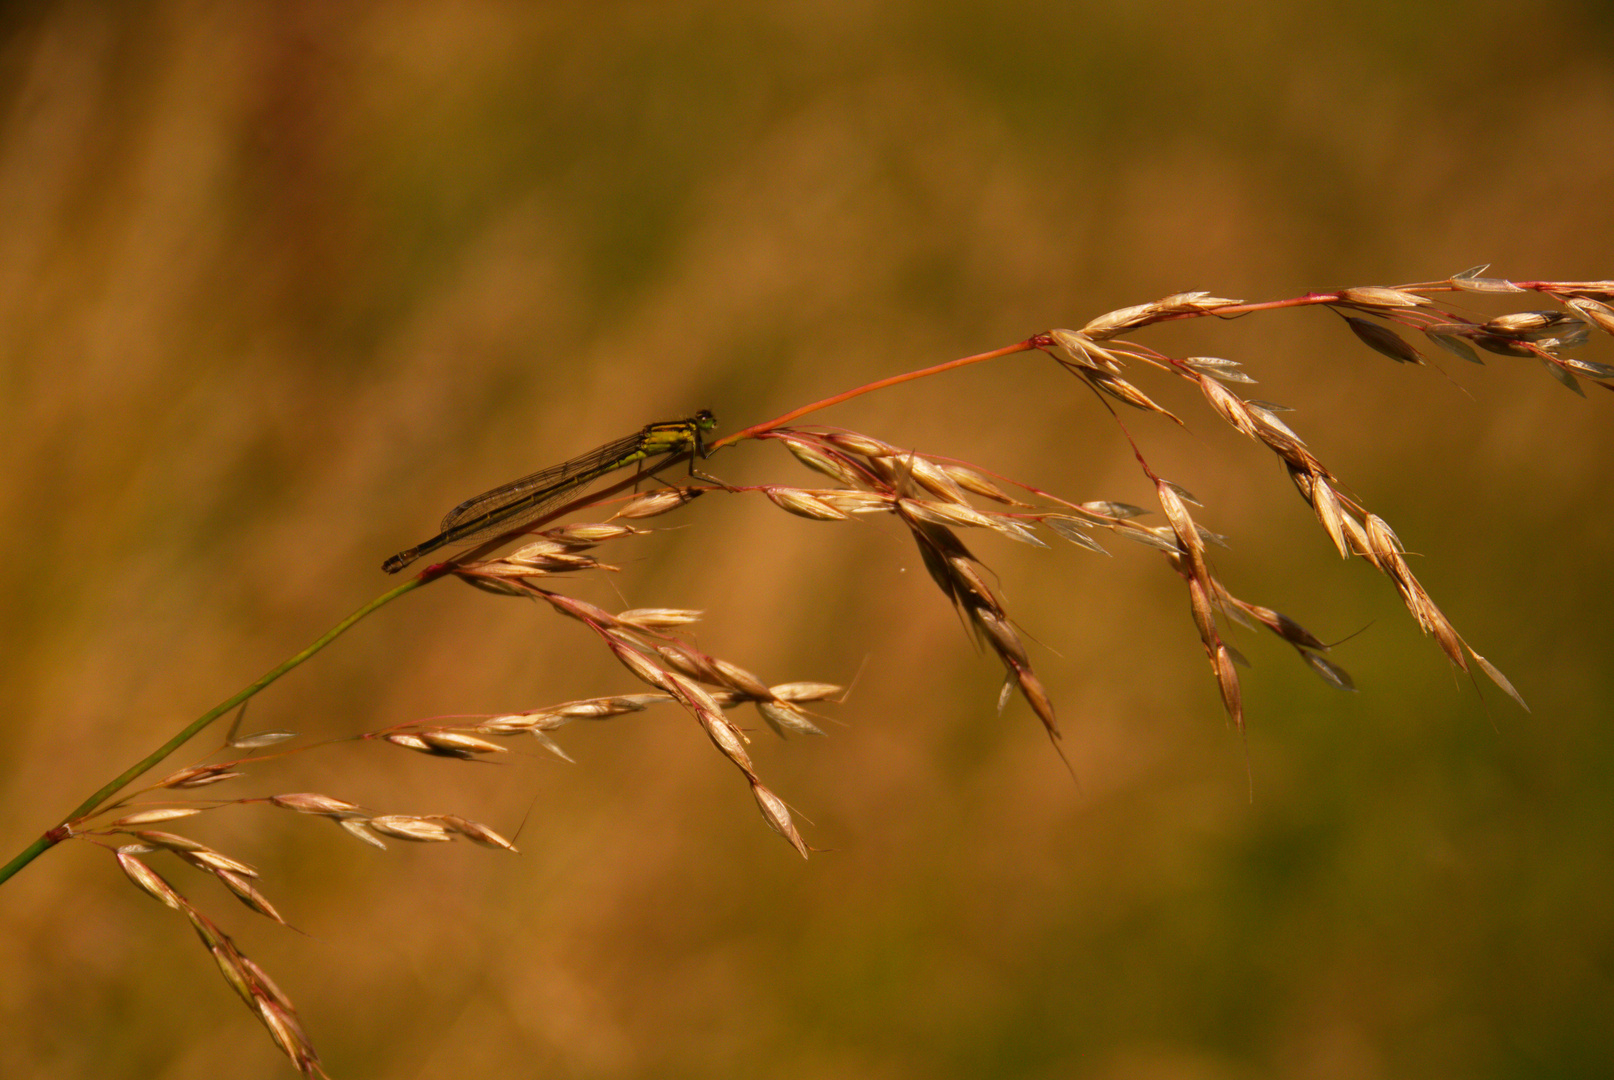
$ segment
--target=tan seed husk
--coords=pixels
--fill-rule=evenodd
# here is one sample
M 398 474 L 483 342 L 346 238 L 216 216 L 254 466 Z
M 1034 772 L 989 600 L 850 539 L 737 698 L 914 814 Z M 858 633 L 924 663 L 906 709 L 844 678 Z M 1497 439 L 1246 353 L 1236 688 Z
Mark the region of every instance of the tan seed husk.
M 785 700 L 761 700 L 756 702 L 756 707 L 759 714 L 774 732 L 783 738 L 787 732 L 825 736 L 825 732 L 810 720 L 807 713 L 797 705 Z
M 770 687 L 770 696 L 775 699 L 790 702 L 802 702 L 826 700 L 840 695 L 844 688 L 838 685 L 819 682 L 803 681 L 777 684 Z
M 860 482 L 859 474 L 845 461 L 825 453 L 816 446 L 800 439 L 787 437 L 780 440 L 798 461 L 810 469 L 842 483 L 855 486 Z
M 1149 324 L 1162 314 L 1161 308 L 1154 302 L 1121 308 L 1098 316 L 1083 326 L 1080 333 L 1091 340 L 1104 340 L 1118 335 L 1128 330 Z
M 1421 353 L 1393 331 L 1379 324 L 1364 319 L 1347 316 L 1345 320 L 1357 338 L 1374 350 L 1400 363 L 1423 364 Z
M 695 499 L 703 493 L 700 489 L 688 488 L 669 488 L 647 493 L 630 500 L 614 515 L 614 519 L 642 519 L 660 515 L 676 509 Z
M 776 505 L 792 514 L 814 520 L 845 520 L 848 515 L 824 500 L 802 489 L 770 486 L 764 488 L 765 495 Z
M 1019 506 L 1029 505 L 1008 495 L 981 474 L 964 466 L 953 464 L 943 464 L 942 469 L 963 490 L 1006 505 Z
M 120 849 L 116 854 L 120 866 L 126 874 L 137 886 L 162 903 L 176 910 L 183 910 L 186 906 L 182 897 L 158 874 L 130 850 Z
M 1068 359 L 1081 368 L 1118 375 L 1122 368 L 1122 362 L 1118 356 L 1103 348 L 1083 333 L 1066 329 L 1056 329 L 1048 332 L 1049 336 Z
M 213 873 L 244 905 L 282 925 L 289 925 L 262 893 L 246 877 L 221 868 L 214 868 Z
M 519 851 L 512 842 L 487 826 L 455 815 L 437 815 L 435 819 L 479 845 L 504 849 L 514 853 Z
M 367 824 L 372 829 L 384 835 L 415 842 L 448 842 L 452 840 L 452 832 L 439 822 L 411 815 L 381 815 L 368 820 Z
M 853 432 L 832 432 L 823 436 L 824 441 L 843 451 L 867 458 L 874 458 L 900 455 L 902 451 L 890 445 L 862 434 Z
M 571 545 L 581 544 L 592 545 L 631 535 L 641 535 L 642 531 L 629 526 L 615 523 L 572 523 L 556 528 L 547 530 L 542 534 L 559 542 Z
M 719 676 L 719 682 L 751 698 L 766 700 L 772 695 L 769 687 L 752 673 L 738 666 L 720 658 L 713 658 L 713 666 Z
M 698 610 L 666 608 L 637 608 L 617 613 L 615 618 L 618 623 L 640 629 L 671 629 L 691 624 L 698 621 L 704 613 Z
M 751 785 L 752 792 L 765 820 L 774 831 L 789 841 L 804 859 L 808 857 L 810 850 L 794 825 L 787 806 L 780 798 L 760 783 L 753 781 Z
M 1373 307 L 1391 309 L 1424 306 L 1430 303 L 1429 299 L 1418 294 L 1399 289 L 1374 286 L 1343 289 L 1339 295 L 1344 301 L 1366 307 Z
M 364 811 L 357 805 L 316 793 L 290 793 L 272 796 L 268 799 L 272 804 L 307 814 L 326 816 L 338 819 L 353 817 L 363 817 Z
M 466 755 L 504 753 L 508 752 L 508 747 L 483 739 L 462 731 L 446 730 L 428 730 L 420 733 L 422 739 L 432 750 L 458 755 Z
M 199 807 L 173 807 L 144 810 L 129 814 L 108 823 L 104 827 L 110 830 L 128 829 L 133 826 L 180 819 L 196 815 L 203 811 Z
M 234 771 L 234 766 L 230 764 L 206 764 L 193 766 L 177 771 L 160 782 L 159 787 L 178 789 L 191 789 L 206 786 L 242 776 L 244 772 Z

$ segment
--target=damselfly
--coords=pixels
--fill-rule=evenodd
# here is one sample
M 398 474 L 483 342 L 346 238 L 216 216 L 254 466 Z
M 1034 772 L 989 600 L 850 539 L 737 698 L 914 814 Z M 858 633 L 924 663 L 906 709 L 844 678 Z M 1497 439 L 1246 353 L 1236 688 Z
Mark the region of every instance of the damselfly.
M 716 418 L 710 410 L 702 410 L 688 419 L 648 424 L 638 432 L 574 458 L 489 490 L 456 506 L 444 517 L 437 535 L 384 561 L 382 569 L 394 574 L 422 556 L 444 546 L 515 531 L 542 516 L 566 496 L 615 471 L 660 455 L 664 458 L 644 471 L 654 473 L 681 455 L 689 455 L 691 476 L 695 475 L 694 460 L 708 456 L 703 437 L 716 427 Z

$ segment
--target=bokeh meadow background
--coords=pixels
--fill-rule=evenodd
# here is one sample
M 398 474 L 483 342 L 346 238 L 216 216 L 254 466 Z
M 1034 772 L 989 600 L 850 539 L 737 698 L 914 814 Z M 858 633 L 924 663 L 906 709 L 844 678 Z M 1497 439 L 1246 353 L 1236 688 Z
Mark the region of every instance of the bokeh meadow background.
M 1187 288 L 1253 300 L 1440 278 L 1481 262 L 1518 279 L 1614 277 L 1614 22 L 1592 3 L 1125 4 L 1037 3 L 71 2 L 8 5 L 0 16 L 0 553 L 4 843 L 17 850 L 97 786 L 389 584 L 377 567 L 466 495 L 657 420 L 712 407 L 728 432 L 869 379 L 992 348 Z M 1331 639 L 1360 692 L 1330 690 L 1278 642 L 1243 633 L 1248 741 L 1228 729 L 1177 579 L 1151 551 L 1112 542 L 1113 558 L 976 537 L 1061 713 L 1074 784 L 1021 702 L 995 714 L 1000 667 L 977 650 L 892 522 L 808 523 L 750 496 L 711 495 L 605 555 L 623 571 L 565 586 L 603 605 L 701 607 L 700 646 L 765 676 L 853 684 L 824 741 L 756 735 L 752 754 L 821 852 L 805 863 L 763 825 L 742 783 L 687 717 L 670 708 L 560 733 L 576 766 L 532 750 L 502 767 L 429 760 L 388 746 L 343 744 L 258 769 L 229 795 L 315 790 L 392 813 L 458 812 L 519 836 L 519 857 L 459 844 L 368 849 L 323 821 L 250 805 L 203 817 L 189 832 L 262 869 L 264 891 L 304 936 L 257 918 L 197 874 L 161 864 L 294 998 L 333 1075 L 348 1077 L 1090 1077 L 1096 1080 L 1605 1076 L 1614 1071 L 1614 683 L 1610 646 L 1614 398 L 1575 398 L 1528 360 L 1402 368 L 1365 349 L 1326 310 L 1147 331 L 1158 349 L 1242 360 L 1322 459 L 1399 530 L 1436 602 L 1531 702 L 1531 714 L 1453 674 L 1370 566 L 1341 562 L 1273 459 L 1161 379 L 1145 385 L 1189 424 L 1123 416 L 1156 470 L 1199 496 L 1224 582 Z M 134 890 L 102 849 L 67 843 L 0 888 L 0 1073 L 9 1078 L 285 1077 L 291 1071 L 177 916 Z M 638 688 L 575 623 L 445 581 L 390 606 L 252 704 L 246 724 L 326 739 L 438 714 L 510 711 Z M 1020 356 L 863 398 L 817 418 L 1082 498 L 1150 502 L 1150 490 L 1111 418 L 1044 358 Z M 745 445 L 709 463 L 730 483 L 817 483 L 776 446 Z

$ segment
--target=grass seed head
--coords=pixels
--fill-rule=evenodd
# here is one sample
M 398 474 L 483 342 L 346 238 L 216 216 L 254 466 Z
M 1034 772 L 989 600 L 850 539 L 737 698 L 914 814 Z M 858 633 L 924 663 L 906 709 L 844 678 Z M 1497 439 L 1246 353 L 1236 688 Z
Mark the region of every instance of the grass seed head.
M 450 842 L 453 838 L 452 832 L 440 822 L 427 818 L 408 815 L 381 815 L 370 819 L 366 822 L 370 828 L 384 835 L 415 842 Z
M 813 520 L 845 520 L 849 515 L 812 493 L 802 489 L 768 485 L 762 489 L 766 496 L 776 505 L 790 513 Z
M 825 736 L 825 732 L 810 720 L 806 711 L 791 702 L 783 700 L 760 700 L 755 703 L 758 713 L 774 732 L 783 738 L 787 732 Z
M 795 827 L 787 806 L 780 798 L 760 783 L 753 781 L 751 785 L 752 793 L 765 820 L 774 831 L 789 841 L 804 859 L 808 857 L 809 850 L 803 838 Z
M 676 509 L 695 499 L 703 493 L 699 488 L 667 488 L 642 494 L 630 500 L 614 515 L 614 519 L 642 519 L 661 515 Z
M 173 910 L 184 910 L 187 905 L 181 896 L 158 874 L 148 865 L 137 857 L 133 847 L 119 849 L 116 853 L 117 860 L 128 877 L 141 889 Z

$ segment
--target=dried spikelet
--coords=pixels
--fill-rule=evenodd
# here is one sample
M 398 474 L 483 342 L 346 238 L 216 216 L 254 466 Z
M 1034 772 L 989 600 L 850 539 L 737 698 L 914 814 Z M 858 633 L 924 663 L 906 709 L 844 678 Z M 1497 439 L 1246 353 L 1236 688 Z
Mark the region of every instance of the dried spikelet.
M 136 825 L 149 824 L 189 817 L 201 813 L 201 808 L 193 807 L 174 807 L 144 810 L 129 814 L 110 822 L 102 827 L 108 830 L 126 830 Z
M 1131 504 L 1112 501 L 1089 501 L 1078 505 L 1078 510 L 1109 522 L 1126 520 L 1148 514 L 1148 510 Z
M 256 1012 L 259 995 L 257 991 L 256 981 L 243 962 L 244 958 L 229 944 L 221 943 L 208 946 L 209 951 L 225 980 L 244 1002 Z
M 1281 420 L 1270 407 L 1250 401 L 1246 403 L 1248 413 L 1257 426 L 1259 439 L 1286 460 L 1292 463 L 1302 459 L 1305 442 Z
M 671 629 L 688 625 L 698 621 L 704 613 L 698 610 L 666 608 L 641 608 L 618 612 L 614 617 L 617 624 L 645 630 L 656 630 Z
M 641 693 L 629 695 L 616 695 L 576 701 L 556 706 L 546 711 L 554 715 L 571 719 L 591 719 L 619 715 L 629 712 L 643 711 L 649 705 L 669 700 L 664 693 Z
M 976 471 L 956 464 L 947 464 L 941 466 L 945 473 L 961 488 L 969 492 L 1006 505 L 1019 506 L 1029 505 L 1008 495 Z
M 903 452 L 897 448 L 881 441 L 859 433 L 851 432 L 832 432 L 823 436 L 824 441 L 840 450 L 865 458 L 892 457 L 900 456 Z
M 1129 527 L 1117 529 L 1119 535 L 1153 549 L 1170 553 L 1182 551 L 1174 530 L 1168 526 L 1158 527 L 1145 527 L 1132 525 Z
M 244 905 L 282 925 L 289 925 L 262 893 L 246 877 L 222 868 L 214 868 L 212 872 Z
M 503 561 L 513 563 L 525 563 L 553 555 L 566 553 L 573 550 L 573 546 L 547 537 L 526 544 L 503 557 Z
M 134 884 L 156 899 L 174 910 L 183 910 L 186 906 L 182 897 L 158 874 L 136 856 L 136 849 L 132 846 L 118 849 L 116 856 L 120 866 Z
M 1047 515 L 1042 518 L 1042 522 L 1064 539 L 1088 550 L 1107 555 L 1108 551 L 1086 534 L 1083 521 L 1077 518 L 1061 515 Z
M 760 783 L 753 780 L 751 784 L 752 793 L 765 820 L 772 829 L 791 843 L 801 856 L 806 859 L 809 855 L 809 850 L 805 842 L 794 825 L 787 806 L 780 798 Z
M 1354 692 L 1357 687 L 1347 671 L 1318 654 L 1306 649 L 1297 649 L 1297 652 L 1303 661 L 1328 683 L 1336 688 Z
M 487 826 L 455 815 L 433 815 L 433 819 L 479 845 L 504 849 L 514 853 L 519 851 L 512 842 Z
M 1182 366 L 1198 374 L 1207 375 L 1225 382 L 1233 382 L 1245 384 L 1253 384 L 1257 381 L 1241 369 L 1241 362 L 1215 357 L 1190 357 L 1181 361 Z
M 1389 573 L 1388 566 L 1402 561 L 1401 556 L 1405 549 L 1387 522 L 1376 514 L 1370 513 L 1366 515 L 1364 537 L 1367 557 L 1383 572 Z
M 703 490 L 696 488 L 667 488 L 637 496 L 630 500 L 613 516 L 613 520 L 626 519 L 641 519 L 657 516 L 679 508 L 703 494 Z
M 1052 701 L 1043 685 L 1032 670 L 1028 667 L 1018 667 L 1013 669 L 1013 676 L 1017 689 L 1044 727 L 1051 739 L 1058 739 L 1062 737 Z
M 1552 338 L 1568 347 L 1586 341 L 1587 324 L 1574 316 L 1555 311 L 1525 311 L 1500 316 L 1483 324 L 1483 330 L 1500 337 L 1540 343 Z
M 713 665 L 719 677 L 719 682 L 750 698 L 767 699 L 772 696 L 769 687 L 752 673 L 728 661 L 718 658 L 713 658 Z
M 1358 339 L 1376 351 L 1400 363 L 1423 364 L 1421 353 L 1393 331 L 1377 323 L 1346 315 L 1345 320 Z
M 248 878 L 256 878 L 261 876 L 257 870 L 249 865 L 212 850 L 177 851 L 176 853 L 181 859 L 209 872 L 224 870 Z
M 1047 334 L 1066 357 L 1080 368 L 1118 375 L 1122 367 L 1120 358 L 1097 344 L 1083 333 L 1066 329 L 1053 329 Z
M 558 612 L 593 626 L 608 628 L 616 626 L 616 618 L 613 614 L 598 606 L 583 600 L 557 593 L 543 591 L 538 594 Z
M 346 818 L 338 821 L 339 826 L 355 837 L 368 844 L 384 850 L 387 846 L 368 829 L 365 820 L 360 818 Z
M 244 772 L 234 771 L 234 763 L 196 765 L 179 770 L 158 782 L 157 787 L 180 789 L 191 789 L 206 786 L 242 776 Z
M 1121 308 L 1098 316 L 1084 325 L 1079 333 L 1090 340 L 1102 340 L 1114 337 L 1128 330 L 1146 325 L 1158 318 L 1162 311 L 1156 304 L 1150 303 Z
M 655 664 L 634 648 L 613 637 L 607 637 L 607 644 L 620 663 L 629 670 L 631 674 L 650 685 L 677 695 L 670 678 L 672 673 Z
M 625 525 L 609 523 L 572 523 L 554 529 L 546 530 L 542 535 L 568 545 L 592 545 L 629 535 L 642 535 L 643 531 Z
M 1309 494 L 1316 515 L 1342 558 L 1349 558 L 1351 551 L 1345 537 L 1343 519 L 1348 516 L 1331 486 L 1321 475 L 1313 473 Z
M 1582 297 L 1573 297 L 1563 301 L 1565 305 L 1606 333 L 1614 335 L 1614 308 L 1595 300 Z
M 937 525 L 959 527 L 976 527 L 997 528 L 994 519 L 970 506 L 936 502 L 918 499 L 902 499 L 899 504 L 904 515 Z
M 306 814 L 329 817 L 338 820 L 365 816 L 364 811 L 357 805 L 316 793 L 290 793 L 270 796 L 268 800 L 271 804 Z
M 910 452 L 902 457 L 902 466 L 905 474 L 936 498 L 946 503 L 958 505 L 968 505 L 967 497 L 946 467 L 919 454 Z
M 289 1013 L 295 1016 L 295 1009 L 289 999 L 262 967 L 248 957 L 237 953 L 236 958 L 245 976 L 256 993 L 276 1003 Z
M 1296 646 L 1317 650 L 1325 650 L 1329 647 L 1309 631 L 1288 617 L 1271 609 L 1255 605 L 1244 605 L 1244 610 L 1283 639 Z
M 1606 381 L 1614 379 L 1614 366 L 1573 357 L 1562 357 L 1557 359 L 1561 365 L 1576 372 L 1600 381 Z
M 1029 657 L 1019 636 L 1007 619 L 1000 611 L 991 608 L 976 606 L 969 611 L 972 620 L 982 631 L 994 650 L 1007 665 L 1017 668 L 1029 665 Z
M 1184 575 L 1189 592 L 1191 611 L 1199 635 L 1209 654 L 1213 655 L 1221 640 L 1215 622 L 1215 612 L 1211 599 L 1211 592 L 1204 578 L 1190 573 Z
M 1195 526 L 1179 490 L 1162 480 L 1156 483 L 1157 493 L 1166 516 L 1176 536 L 1179 546 L 1189 554 L 1197 568 L 1203 568 L 1204 542 Z
M 1214 378 L 1200 377 L 1197 381 L 1204 395 L 1214 410 L 1239 432 L 1252 439 L 1261 440 L 1261 427 L 1249 408 L 1240 397 L 1229 390 Z
M 875 492 L 847 490 L 849 491 L 819 491 L 814 493 L 818 499 L 848 514 L 855 514 L 891 511 L 894 500 L 893 496 Z
M 1245 301 L 1238 299 L 1215 297 L 1204 290 L 1173 294 L 1158 301 L 1157 305 L 1163 312 L 1172 313 L 1199 311 L 1211 311 L 1224 307 L 1241 305 Z
M 754 766 L 744 745 L 744 737 L 734 725 L 724 717 L 720 711 L 697 709 L 696 716 L 713 744 L 738 767 L 749 776 L 755 776 Z
M 1530 711 L 1528 706 L 1522 697 L 1500 670 L 1484 657 L 1469 648 L 1468 653 L 1489 678 L 1525 711 Z
M 715 684 L 723 682 L 722 673 L 717 669 L 715 659 L 680 642 L 674 642 L 655 646 L 655 651 L 662 661 L 673 670 L 706 683 Z
M 985 515 L 989 527 L 1010 539 L 1033 546 L 1045 548 L 1049 546 L 1025 524 L 1008 516 L 996 514 Z
M 1236 669 L 1231 652 L 1224 644 L 1216 649 L 1213 659 L 1213 665 L 1225 710 L 1233 722 L 1237 730 L 1242 733 L 1244 729 L 1244 719 L 1242 707 L 1242 696 Z
M 727 724 L 737 738 L 744 743 L 749 740 L 723 717 L 721 706 L 707 690 L 689 678 L 676 672 L 668 672 L 667 676 L 675 696 L 692 710 L 709 714 Z
M 1373 286 L 1343 289 L 1339 294 L 1342 301 L 1365 307 L 1371 307 L 1388 309 L 1424 306 L 1430 303 L 1428 299 L 1418 294 L 1399 289 Z
M 427 818 L 409 815 L 381 815 L 369 819 L 367 823 L 370 828 L 387 836 L 415 842 L 450 842 L 453 838 L 452 832 L 440 822 Z
M 263 731 L 244 736 L 237 737 L 228 741 L 229 746 L 236 749 L 260 749 L 298 737 L 295 732 L 283 731 Z
M 1528 291 L 1504 279 L 1482 277 L 1484 270 L 1488 269 L 1488 264 L 1470 268 L 1448 279 L 1450 284 L 1465 291 L 1475 292 L 1518 293 Z
M 508 748 L 462 731 L 441 729 L 420 731 L 420 737 L 432 752 L 443 755 L 468 758 L 483 754 L 503 753 L 508 752 Z
M 1157 413 L 1166 417 L 1181 426 L 1183 422 L 1168 410 L 1160 406 L 1135 386 L 1126 380 L 1103 371 L 1085 370 L 1078 373 L 1081 377 L 1103 392 L 1125 403 L 1141 410 Z
M 292 1061 L 295 1067 L 305 1075 L 325 1075 L 312 1046 L 303 1034 L 300 1026 L 293 1015 L 273 1002 L 258 997 L 252 1004 L 259 1018 L 274 1040 Z
M 947 579 L 947 589 L 957 601 L 970 606 L 979 606 L 995 610 L 1002 606 L 970 556 L 939 556 L 939 563 Z
M 1484 362 L 1469 344 L 1461 338 L 1448 333 L 1440 332 L 1430 328 L 1425 328 L 1425 335 L 1438 346 L 1469 362 L 1480 365 Z
M 769 687 L 770 694 L 773 699 L 790 702 L 801 702 L 826 700 L 838 696 L 843 692 L 843 688 L 837 685 L 819 682 L 804 681 L 778 684 Z
M 858 473 L 843 459 L 826 453 L 816 444 L 792 436 L 778 436 L 792 455 L 806 467 L 849 486 L 856 486 L 861 481 Z
M 822 736 L 827 734 L 809 719 L 806 711 L 788 700 L 757 700 L 756 705 L 758 713 L 774 732 L 783 738 L 789 732 Z
M 802 489 L 770 485 L 763 488 L 765 495 L 779 507 L 795 515 L 816 520 L 846 520 L 848 515 L 815 494 Z

